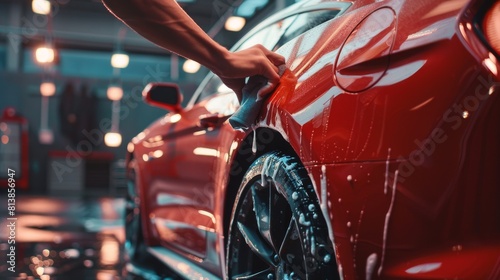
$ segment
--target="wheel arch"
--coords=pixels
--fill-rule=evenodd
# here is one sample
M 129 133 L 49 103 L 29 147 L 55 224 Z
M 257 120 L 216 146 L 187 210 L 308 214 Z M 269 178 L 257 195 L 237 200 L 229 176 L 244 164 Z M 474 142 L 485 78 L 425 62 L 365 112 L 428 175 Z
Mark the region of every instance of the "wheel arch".
M 227 185 L 224 202 L 223 215 L 224 251 L 226 251 L 228 244 L 232 212 L 236 204 L 241 182 L 252 164 L 259 158 L 264 155 L 273 152 L 278 152 L 286 156 L 294 157 L 304 166 L 303 162 L 291 144 L 283 138 L 282 134 L 278 131 L 268 127 L 258 127 L 255 132 L 252 132 L 246 135 L 241 142 L 231 164 L 231 170 L 235 165 L 240 172 L 233 172 L 228 177 Z M 259 132 L 265 132 L 273 136 L 273 141 L 267 145 L 262 145 L 262 148 L 257 149 L 256 153 L 250 156 L 244 152 L 252 149 L 254 135 L 259 135 Z M 327 271 L 327 275 L 328 279 L 341 279 L 339 275 L 339 271 L 337 266 L 336 257 L 334 257 L 330 267 Z M 304 167 L 305 176 L 311 180 L 312 190 L 318 199 L 316 207 L 321 207 L 318 194 L 314 187 L 314 183 L 307 169 Z M 319 219 L 324 226 L 324 230 L 323 235 L 328 236 L 328 229 L 325 221 L 329 217 L 325 217 L 323 212 L 319 211 Z M 330 256 L 336 256 L 333 241 L 329 238 L 325 238 L 325 245 L 332 250 Z M 259 143 L 259 139 L 257 136 L 257 147 Z

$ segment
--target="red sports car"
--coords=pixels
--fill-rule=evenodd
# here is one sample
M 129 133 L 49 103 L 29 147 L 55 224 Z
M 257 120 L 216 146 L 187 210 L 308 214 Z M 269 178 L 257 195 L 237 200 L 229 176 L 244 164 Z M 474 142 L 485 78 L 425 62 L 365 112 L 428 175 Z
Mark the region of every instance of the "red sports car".
M 139 260 L 146 254 L 153 254 L 187 279 L 500 279 L 500 1 L 482 0 L 390 0 L 328 1 L 302 1 L 270 17 L 251 31 L 234 47 L 235 51 L 259 43 L 285 56 L 287 67 L 275 92 L 263 102 L 260 112 L 247 130 L 234 130 L 228 120 L 239 106 L 236 96 L 225 87 L 217 76 L 209 75 L 202 83 L 186 107 L 180 106 L 182 96 L 173 84 L 151 84 L 144 91 L 146 102 L 171 111 L 134 138 L 128 146 L 129 193 L 126 222 L 127 250 L 131 260 Z

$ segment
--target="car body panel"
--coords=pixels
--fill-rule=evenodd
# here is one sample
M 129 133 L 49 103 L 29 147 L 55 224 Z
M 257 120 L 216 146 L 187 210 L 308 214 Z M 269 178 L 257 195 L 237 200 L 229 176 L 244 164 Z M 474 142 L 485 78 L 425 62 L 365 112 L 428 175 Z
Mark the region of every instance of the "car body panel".
M 285 44 L 277 52 L 285 56 L 287 68 L 277 89 L 265 102 L 256 126 L 250 131 L 234 131 L 225 120 L 237 107 L 229 95 L 214 95 L 200 102 L 191 102 L 174 124 L 171 113 L 159 120 L 133 141 L 143 195 L 148 202 L 143 207 L 144 226 L 149 246 L 164 245 L 214 274 L 223 277 L 225 220 L 233 198 L 228 194 L 239 185 L 231 185 L 231 178 L 236 178 L 246 171 L 240 163 L 251 162 L 257 157 L 246 143 L 258 137 L 257 146 L 273 146 L 272 138 L 264 129 L 274 131 L 286 140 L 308 170 L 329 228 L 340 270 L 345 279 L 397 279 L 474 278 L 494 279 L 498 276 L 500 249 L 500 204 L 496 202 L 500 196 L 500 133 L 497 126 L 500 119 L 500 74 L 491 67 L 500 65 L 471 27 L 474 23 L 471 15 L 480 1 L 453 0 L 436 3 L 432 1 L 357 1 L 341 16 L 317 27 Z M 200 116 L 213 117 L 209 128 L 200 124 Z M 166 151 L 161 157 L 149 160 L 157 149 Z M 354 55 L 350 61 L 342 54 L 346 50 Z M 481 262 L 466 262 L 471 258 L 480 258 Z M 166 221 L 176 222 L 159 228 Z M 452 269 L 459 265 L 468 266 L 463 269 Z
M 215 192 L 213 180 L 213 174 L 200 172 L 198 170 L 212 170 L 220 156 L 219 146 L 221 142 L 220 123 L 207 127 L 202 124 L 203 120 L 212 117 L 226 119 L 235 109 L 236 97 L 232 93 L 208 99 L 197 104 L 189 110 L 184 110 L 175 114 L 168 114 L 154 124 L 142 135 L 134 140 L 135 144 L 135 152 L 140 170 L 147 170 L 147 174 L 154 174 L 153 177 L 142 177 L 147 179 L 147 196 L 145 208 L 148 214 L 144 217 L 146 227 L 151 229 L 149 234 L 161 244 L 179 252 L 197 262 L 204 262 L 209 270 L 220 265 L 219 256 L 207 251 L 207 242 L 213 242 L 215 238 L 214 196 Z M 228 115 L 219 115 L 214 111 L 224 112 Z
M 376 270 L 369 270 L 383 277 L 384 265 L 390 267 L 404 257 L 424 255 L 426 250 L 433 248 L 442 254 L 445 263 L 447 253 L 457 255 L 452 249 L 482 240 L 481 235 L 490 236 L 482 245 L 499 243 L 500 228 L 497 220 L 500 209 L 496 200 L 500 194 L 498 174 L 493 171 L 499 168 L 497 143 L 500 139 L 488 119 L 498 119 L 498 97 L 490 95 L 490 87 L 498 83 L 498 76 L 478 67 L 478 61 L 462 43 L 458 29 L 457 15 L 463 8 L 464 1 L 457 1 L 441 14 L 434 12 L 433 16 L 443 18 L 413 30 L 398 29 L 398 34 L 387 72 L 368 92 L 346 92 L 331 81 L 332 76 L 329 62 L 338 52 L 339 42 L 326 43 L 322 41 L 327 35 L 306 34 L 285 54 L 291 73 L 284 78 L 296 91 L 278 89 L 266 108 L 261 124 L 274 128 L 284 134 L 306 165 L 311 165 L 310 173 L 316 180 L 317 193 L 322 194 L 321 178 L 327 178 L 327 196 L 334 232 L 333 238 L 340 264 L 344 267 L 367 267 L 369 256 L 376 256 Z M 436 274 L 428 273 L 426 277 L 449 278 L 462 276 L 487 275 L 494 269 L 500 252 L 496 246 L 492 251 L 497 253 L 482 256 L 491 266 L 480 266 L 479 274 L 448 270 L 444 273 L 436 269 Z M 346 279 L 366 277 L 365 270 L 354 271 L 343 269 Z M 458 216 L 455 212 L 462 205 L 468 205 L 476 210 Z M 481 224 L 481 234 L 472 232 L 478 228 L 478 217 L 488 221 Z M 313 72 L 317 77 L 305 75 L 312 66 L 319 68 Z M 315 55 L 321 58 L 299 57 L 300 52 Z M 311 37 L 318 38 L 318 43 L 308 49 Z M 398 19 L 398 26 L 412 26 L 408 22 Z M 318 67 L 318 61 L 327 61 L 323 68 Z M 478 191 L 465 186 L 482 186 Z M 415 16 L 408 16 L 407 20 L 416 21 Z M 404 277 L 422 277 L 405 273 Z M 433 71 L 442 75 L 429 76 Z M 406 129 L 407 124 L 419 124 Z M 301 62 L 294 68 L 297 58 Z M 493 198 L 483 197 L 494 193 Z

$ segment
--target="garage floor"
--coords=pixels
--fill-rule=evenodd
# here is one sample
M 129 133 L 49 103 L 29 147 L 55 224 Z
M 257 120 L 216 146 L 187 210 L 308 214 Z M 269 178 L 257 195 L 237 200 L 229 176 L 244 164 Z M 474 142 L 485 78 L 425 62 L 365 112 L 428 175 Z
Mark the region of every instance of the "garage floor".
M 87 280 L 142 279 L 172 279 L 161 264 L 152 260 L 148 260 L 148 266 L 127 264 L 124 260 L 123 244 L 124 240 L 123 216 L 124 200 L 115 198 L 50 198 L 29 196 L 17 193 L 15 219 L 7 216 L 7 206 L 0 213 L 0 259 L 4 260 L 8 256 L 11 244 L 6 242 L 11 234 L 8 226 L 15 222 L 15 253 L 16 257 L 15 272 L 8 270 L 10 266 L 3 260 L 0 264 L 0 279 L 32 279 L 51 280 L 68 279 L 74 280 L 83 279 Z M 0 205 L 6 205 L 7 197 L 0 196 L 1 201 Z

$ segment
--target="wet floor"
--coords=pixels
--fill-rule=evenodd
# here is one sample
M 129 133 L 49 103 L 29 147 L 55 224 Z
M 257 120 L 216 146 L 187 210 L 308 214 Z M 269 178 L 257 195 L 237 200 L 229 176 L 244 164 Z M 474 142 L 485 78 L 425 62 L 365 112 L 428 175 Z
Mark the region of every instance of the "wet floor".
M 147 279 L 170 280 L 174 278 L 162 264 L 153 259 L 147 260 L 146 264 L 131 264 L 126 261 L 123 246 L 125 237 L 123 225 L 123 218 L 124 200 L 119 198 L 53 198 L 18 195 L 16 198 L 15 213 L 10 217 L 7 205 L 7 197 L 0 196 L 1 205 L 0 216 L 0 279 L 81 280 L 113 280 L 117 279 L 136 280 Z

